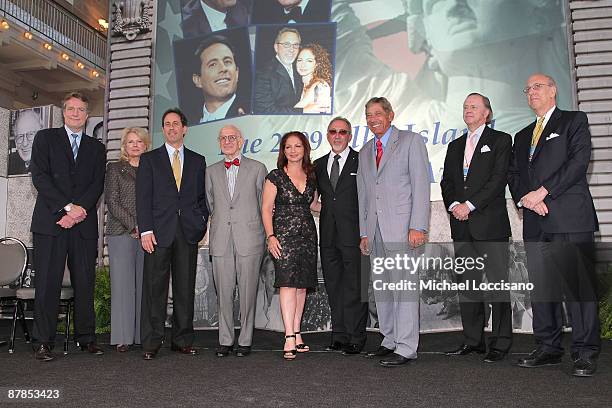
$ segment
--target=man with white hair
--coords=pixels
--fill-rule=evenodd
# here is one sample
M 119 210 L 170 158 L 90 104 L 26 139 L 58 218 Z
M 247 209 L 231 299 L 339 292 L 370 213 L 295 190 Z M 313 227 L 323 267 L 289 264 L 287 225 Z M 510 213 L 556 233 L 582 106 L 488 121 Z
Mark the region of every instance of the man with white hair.
M 228 356 L 233 350 L 235 341 L 234 326 L 234 291 L 237 285 L 240 301 L 240 334 L 235 352 L 237 356 L 244 357 L 250 354 L 255 315 L 255 310 L 260 267 L 265 249 L 265 235 L 261 215 L 262 192 L 267 170 L 263 164 L 255 160 L 242 156 L 241 149 L 245 141 L 239 128 L 233 125 L 227 125 L 220 129 L 218 138 L 220 149 L 224 155 L 224 159 L 208 167 L 205 180 L 207 204 L 211 215 L 209 248 L 212 259 L 213 276 L 217 292 L 219 321 L 219 345 L 216 351 L 218 357 Z

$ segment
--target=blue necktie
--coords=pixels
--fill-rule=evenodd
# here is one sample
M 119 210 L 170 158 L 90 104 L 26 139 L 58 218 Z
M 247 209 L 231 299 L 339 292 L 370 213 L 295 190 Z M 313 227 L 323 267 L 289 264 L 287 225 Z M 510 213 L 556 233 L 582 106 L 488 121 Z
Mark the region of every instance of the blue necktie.
M 73 133 L 71 135 L 73 139 L 71 145 L 71 147 L 73 155 L 74 160 L 76 160 L 78 153 L 79 146 L 78 146 L 77 142 L 78 134 Z

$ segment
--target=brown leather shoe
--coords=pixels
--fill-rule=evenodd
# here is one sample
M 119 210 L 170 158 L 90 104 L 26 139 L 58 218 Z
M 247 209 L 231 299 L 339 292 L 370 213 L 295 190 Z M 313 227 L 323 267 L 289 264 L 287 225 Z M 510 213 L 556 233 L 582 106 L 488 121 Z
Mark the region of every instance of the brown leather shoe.
M 176 351 L 183 354 L 191 355 L 195 355 L 199 354 L 199 351 L 195 348 L 193 346 L 189 346 L 181 347 L 174 344 L 173 345 L 172 343 L 171 348 L 172 351 Z
M 51 351 L 49 345 L 42 343 L 35 351 L 35 359 L 40 361 L 44 361 L 46 362 L 51 361 L 54 359 L 54 355 Z
M 86 351 L 89 353 L 97 355 L 104 355 L 104 350 L 95 342 L 93 341 L 88 343 L 85 345 L 80 345 L 81 351 Z

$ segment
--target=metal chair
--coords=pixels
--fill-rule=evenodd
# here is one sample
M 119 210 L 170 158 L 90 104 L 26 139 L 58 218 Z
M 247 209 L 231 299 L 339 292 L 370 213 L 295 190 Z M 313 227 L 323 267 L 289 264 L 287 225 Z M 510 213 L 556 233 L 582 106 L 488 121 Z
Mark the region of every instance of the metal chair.
M 0 265 L 0 300 L 10 300 L 10 306 L 12 306 L 15 314 L 18 307 L 18 303 L 16 297 L 17 288 L 22 287 L 22 280 L 28 264 L 28 253 L 25 244 L 16 238 L 6 237 L 0 239 L 0 258 L 2 261 Z M 0 345 L 5 345 L 6 341 L 1 341 Z M 12 332 L 14 332 L 14 321 Z
M 21 321 L 21 325 L 23 329 L 26 342 L 30 343 L 30 338 L 25 321 L 25 316 L 23 310 L 23 303 L 35 300 L 35 287 L 23 287 L 23 274 L 20 285 L 16 292 L 16 297 L 17 305 L 14 314 L 9 349 L 9 353 L 14 352 L 14 346 L 16 323 L 17 317 Z M 65 308 L 65 318 L 64 345 L 63 350 L 64 354 L 68 354 L 68 349 L 71 317 L 74 301 L 74 291 L 71 286 L 70 277 L 70 272 L 66 266 L 64 273 L 60 295 L 60 307 Z

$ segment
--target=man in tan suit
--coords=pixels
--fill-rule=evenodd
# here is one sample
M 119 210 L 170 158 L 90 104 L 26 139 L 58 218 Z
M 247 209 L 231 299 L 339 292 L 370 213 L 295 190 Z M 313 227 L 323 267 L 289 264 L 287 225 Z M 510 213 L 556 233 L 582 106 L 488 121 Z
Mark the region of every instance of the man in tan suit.
M 212 258 L 213 276 L 217 292 L 219 315 L 219 346 L 216 351 L 217 357 L 226 357 L 232 352 L 235 340 L 233 311 L 234 301 L 234 292 L 237 283 L 240 300 L 240 315 L 241 329 L 236 350 L 237 357 L 250 355 L 255 313 L 257 287 L 260 267 L 265 247 L 265 235 L 261 218 L 261 205 L 262 191 L 267 169 L 262 163 L 242 156 L 241 151 L 244 140 L 240 131 L 235 125 L 227 125 L 220 130 L 218 139 L 224 159 L 208 167 L 206 174 L 206 195 L 209 210 L 211 214 L 210 235 L 210 254 Z

